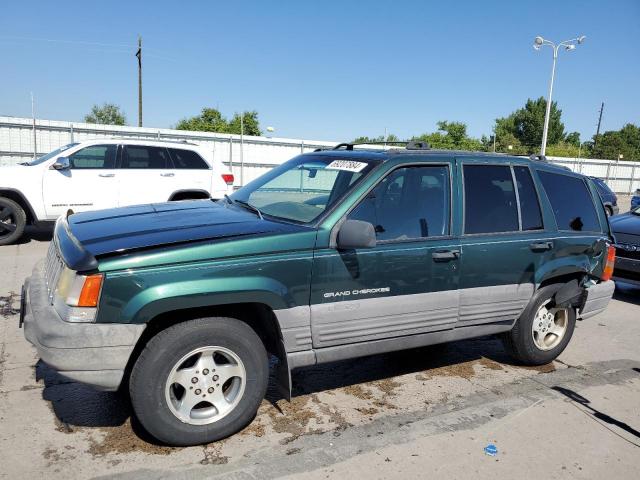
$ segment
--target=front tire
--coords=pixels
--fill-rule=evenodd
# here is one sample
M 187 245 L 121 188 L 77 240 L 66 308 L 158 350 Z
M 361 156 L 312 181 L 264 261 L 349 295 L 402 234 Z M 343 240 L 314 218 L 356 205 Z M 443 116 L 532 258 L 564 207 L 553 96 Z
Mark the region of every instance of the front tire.
M 536 292 L 511 331 L 503 335 L 502 339 L 506 349 L 514 358 L 526 365 L 536 366 L 546 364 L 556 359 L 564 350 L 572 337 L 576 320 L 576 313 L 574 308 L 556 308 L 553 299 L 554 295 L 564 285 L 560 284 L 554 284 L 543 287 Z
M 129 385 L 133 409 L 141 425 L 155 438 L 166 444 L 177 446 L 187 446 L 207 443 L 225 438 L 242 429 L 253 419 L 266 392 L 268 381 L 268 358 L 263 343 L 253 329 L 239 320 L 223 317 L 212 317 L 193 320 L 177 324 L 162 331 L 150 340 L 138 358 L 132 370 Z
M 26 223 L 26 214 L 23 208 L 16 202 L 8 198 L 0 197 L 0 245 L 6 245 L 11 244 L 18 240 L 23 234 Z

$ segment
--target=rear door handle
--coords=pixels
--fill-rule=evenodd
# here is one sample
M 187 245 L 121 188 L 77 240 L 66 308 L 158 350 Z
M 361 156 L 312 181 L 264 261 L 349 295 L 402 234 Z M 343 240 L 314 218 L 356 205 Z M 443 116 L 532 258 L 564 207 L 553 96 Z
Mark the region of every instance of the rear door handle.
M 176 175 L 173 173 L 161 173 L 160 176 L 165 177 L 173 177 Z
M 535 252 L 545 251 L 550 250 L 553 248 L 553 242 L 551 241 L 545 241 L 541 242 L 535 242 L 530 244 L 530 249 Z
M 445 262 L 457 259 L 460 255 L 460 250 L 439 250 L 432 253 L 432 257 L 435 262 Z
M 113 173 L 103 173 L 99 174 L 99 177 L 106 178 L 110 178 L 115 177 L 115 174 Z

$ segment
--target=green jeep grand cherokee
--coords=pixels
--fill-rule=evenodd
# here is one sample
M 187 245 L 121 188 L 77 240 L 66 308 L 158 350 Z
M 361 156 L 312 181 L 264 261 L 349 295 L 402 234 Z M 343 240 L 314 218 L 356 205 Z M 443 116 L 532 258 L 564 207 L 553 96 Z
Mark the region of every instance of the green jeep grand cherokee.
M 612 272 L 614 256 L 607 216 L 591 179 L 536 160 L 492 154 L 428 150 L 416 144 L 386 151 L 354 150 L 352 144 L 298 156 L 218 202 L 206 200 L 139 206 L 72 215 L 58 220 L 47 260 L 37 266 L 24 285 L 22 316 L 26 338 L 35 345 L 42 360 L 66 377 L 107 390 L 127 387 L 139 422 L 157 439 L 176 446 L 209 442 L 236 433 L 252 420 L 268 386 L 269 353 L 278 357 L 276 377 L 285 398 L 290 395 L 291 373 L 297 367 L 498 333 L 513 356 L 523 364 L 538 365 L 554 360 L 569 343 L 576 321 L 603 311 L 613 294 Z

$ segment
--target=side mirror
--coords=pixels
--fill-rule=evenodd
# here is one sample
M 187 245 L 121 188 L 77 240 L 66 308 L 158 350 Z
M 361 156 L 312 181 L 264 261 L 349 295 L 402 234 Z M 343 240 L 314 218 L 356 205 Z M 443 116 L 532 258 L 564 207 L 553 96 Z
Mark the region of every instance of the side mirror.
M 340 227 L 337 237 L 337 249 L 345 249 L 372 248 L 376 246 L 376 239 L 375 228 L 371 223 L 358 220 L 346 220 Z
M 58 157 L 54 164 L 52 164 L 50 168 L 54 170 L 65 170 L 70 168 L 70 162 L 68 157 Z

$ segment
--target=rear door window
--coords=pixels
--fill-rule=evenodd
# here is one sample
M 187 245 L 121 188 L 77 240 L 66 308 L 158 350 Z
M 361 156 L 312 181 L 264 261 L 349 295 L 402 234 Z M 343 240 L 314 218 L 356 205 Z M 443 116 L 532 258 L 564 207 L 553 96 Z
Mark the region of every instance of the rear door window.
M 174 167 L 178 169 L 208 169 L 209 167 L 202 157 L 196 151 L 180 149 L 169 148 L 170 155 L 173 161 Z
M 164 169 L 171 168 L 171 163 L 167 149 L 163 147 L 129 145 L 125 145 L 123 149 L 122 164 L 122 168 L 127 169 Z
M 522 225 L 522 230 L 526 231 L 543 229 L 543 222 L 537 193 L 529 169 L 522 166 L 514 166 L 514 171 L 518 188 L 519 199 Z
M 584 231 L 599 232 L 601 229 L 592 197 L 584 180 L 579 177 L 542 171 L 538 173 L 553 210 L 559 230 L 570 231 Z
M 494 233 L 519 231 L 517 203 L 510 166 L 488 165 L 464 165 L 463 169 L 464 175 L 464 215 L 464 234 Z

